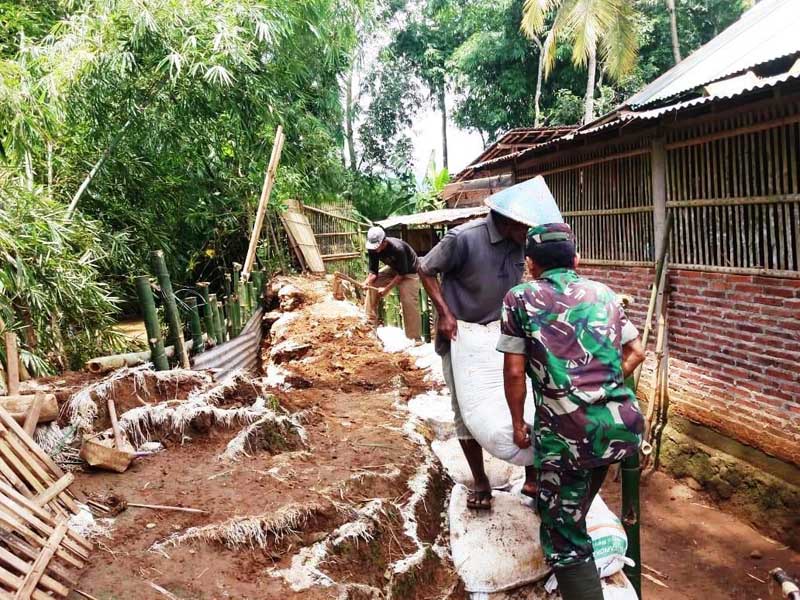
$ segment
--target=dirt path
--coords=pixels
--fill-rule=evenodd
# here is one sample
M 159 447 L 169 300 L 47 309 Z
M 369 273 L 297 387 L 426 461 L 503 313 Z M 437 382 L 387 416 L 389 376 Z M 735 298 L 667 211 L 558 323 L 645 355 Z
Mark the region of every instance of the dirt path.
M 262 598 L 375 598 L 457 600 L 465 598 L 447 556 L 447 536 L 441 523 L 450 484 L 427 446 L 435 429 L 412 425 L 405 402 L 432 387 L 407 353 L 387 354 L 364 327 L 356 308 L 330 299 L 325 281 L 295 279 L 305 298 L 282 298 L 286 313 L 274 324 L 264 351 L 265 375 L 257 378 L 243 377 L 223 384 L 206 380 L 156 380 L 130 373 L 111 387 L 124 421 L 140 438 L 161 441 L 167 450 L 138 460 L 126 474 L 78 473 L 76 487 L 101 502 L 126 501 L 193 507 L 209 511 L 202 515 L 128 508 L 115 517 L 78 586 L 100 600 L 165 599 L 152 583 L 183 599 Z M 706 600 L 772 598 L 765 583 L 768 570 L 777 565 L 800 573 L 799 555 L 765 538 L 744 523 L 714 508 L 708 498 L 659 473 L 642 489 L 644 571 L 667 586 L 644 580 L 646 598 Z M 602 495 L 618 511 L 619 485 L 609 481 Z M 97 402 L 96 428 L 108 426 L 102 403 Z
M 781 598 L 779 593 L 769 594 L 769 571 L 778 566 L 800 575 L 800 555 L 787 547 L 764 536 L 744 522 L 719 510 L 709 498 L 664 474 L 656 472 L 641 490 L 642 512 L 642 562 L 650 568 L 642 571 L 663 582 L 668 588 L 661 587 L 647 578 L 643 578 L 643 593 L 647 598 L 663 600 L 753 600 L 759 598 Z M 619 486 L 609 481 L 604 487 L 602 494 L 611 507 L 619 514 Z

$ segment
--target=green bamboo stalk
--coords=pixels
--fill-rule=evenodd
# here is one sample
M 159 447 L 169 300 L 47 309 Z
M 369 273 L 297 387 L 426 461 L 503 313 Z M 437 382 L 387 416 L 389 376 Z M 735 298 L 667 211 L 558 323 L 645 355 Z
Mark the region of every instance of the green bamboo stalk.
M 216 294 L 210 294 L 210 303 L 214 317 L 214 326 L 217 338 L 219 343 L 224 343 L 225 339 L 224 332 L 220 310 Z
M 202 335 L 202 328 L 196 297 L 188 297 L 186 301 L 188 307 L 190 328 L 192 333 L 193 347 L 192 349 L 194 354 L 202 353 L 204 350 L 204 345 Z
M 237 336 L 241 331 L 242 327 L 241 318 L 241 308 L 239 304 L 239 299 L 237 295 L 232 296 L 230 304 L 233 323 L 232 332 L 233 330 L 233 336 Z
M 203 316 L 206 332 L 209 339 L 213 339 L 215 343 L 219 344 L 220 342 L 215 332 L 215 327 L 213 310 L 210 303 L 209 286 L 209 282 L 198 282 L 197 287 L 203 300 Z
M 232 288 L 233 286 L 232 293 L 234 294 L 238 293 L 240 280 L 240 274 L 242 267 L 242 265 L 236 262 L 233 263 Z
M 624 571 L 634 587 L 638 598 L 641 598 L 641 565 L 640 528 L 640 497 L 639 493 L 641 475 L 639 451 L 622 461 L 621 470 L 622 512 L 622 523 L 626 533 L 628 544 L 626 556 L 633 561 L 633 566 L 625 566 Z M 628 377 L 626 383 L 631 390 L 635 390 L 634 377 Z
M 226 294 L 226 298 L 230 298 L 233 294 L 233 290 L 231 280 L 231 273 L 224 273 L 224 282 Z
M 254 284 L 251 280 L 246 283 L 248 291 L 248 301 L 249 311 L 251 315 L 255 310 L 257 302 L 256 301 L 256 289 Z
M 165 353 L 163 340 L 161 334 L 161 329 L 148 276 L 137 276 L 135 279 L 137 294 L 143 314 L 151 356 L 150 359 L 157 371 L 169 370 L 169 364 Z
M 190 364 L 184 341 L 182 325 L 169 275 L 164 257 L 163 251 L 159 250 L 154 250 L 151 254 L 153 268 L 161 289 L 170 336 L 174 341 L 176 352 L 180 365 L 184 368 L 190 368 Z
M 264 279 L 264 274 L 262 270 L 258 270 L 253 272 L 253 281 L 255 288 L 256 296 L 255 298 L 257 306 L 260 306 L 263 295 Z

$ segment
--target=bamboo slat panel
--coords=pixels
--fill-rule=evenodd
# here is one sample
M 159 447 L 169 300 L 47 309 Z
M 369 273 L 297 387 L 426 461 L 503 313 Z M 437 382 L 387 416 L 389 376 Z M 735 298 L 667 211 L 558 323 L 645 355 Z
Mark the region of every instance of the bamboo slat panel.
M 281 216 L 282 221 L 286 229 L 303 258 L 305 263 L 309 270 L 315 273 L 325 273 L 325 268 L 315 236 L 310 224 L 302 209 L 301 204 L 295 200 L 288 200 L 287 209 Z
M 335 270 L 358 275 L 363 271 L 364 256 L 363 239 L 365 234 L 364 227 L 356 220 L 352 218 L 352 208 L 342 203 L 331 205 L 311 206 L 303 205 L 303 211 L 311 226 L 324 263 L 328 272 Z

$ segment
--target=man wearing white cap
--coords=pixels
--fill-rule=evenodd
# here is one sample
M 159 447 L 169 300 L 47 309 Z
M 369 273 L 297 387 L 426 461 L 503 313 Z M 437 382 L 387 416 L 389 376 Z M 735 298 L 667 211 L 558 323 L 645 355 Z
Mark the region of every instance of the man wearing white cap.
M 377 325 L 377 310 L 379 301 L 397 285 L 402 309 L 404 329 L 406 337 L 415 341 L 421 339 L 421 320 L 419 306 L 419 294 L 420 284 L 417 272 L 418 258 L 413 248 L 402 240 L 386 236 L 384 229 L 378 226 L 372 226 L 367 233 L 366 248 L 369 256 L 368 275 L 364 283 L 367 288 L 366 314 L 368 319 L 372 324 Z M 385 263 L 384 267 L 380 268 L 380 262 Z

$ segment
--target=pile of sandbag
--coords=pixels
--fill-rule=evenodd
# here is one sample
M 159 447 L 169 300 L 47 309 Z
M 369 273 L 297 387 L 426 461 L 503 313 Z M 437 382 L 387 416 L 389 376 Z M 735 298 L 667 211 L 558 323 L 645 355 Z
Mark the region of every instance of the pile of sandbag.
M 464 485 L 456 485 L 453 490 L 449 507 L 449 520 L 453 563 L 468 592 L 483 594 L 495 594 L 545 580 L 552 573 L 545 561 L 539 538 L 540 519 L 530 505 L 531 501 L 515 492 L 494 491 L 493 508 L 489 511 L 469 510 L 466 505 L 468 490 Z M 598 495 L 591 506 L 587 516 L 587 528 L 593 541 L 595 562 L 602 578 L 620 573 L 626 562 L 627 538 L 620 522 Z M 628 585 L 606 585 L 606 597 L 618 600 L 636 599 L 635 592 Z M 553 591 L 555 582 L 554 577 L 544 588 Z

